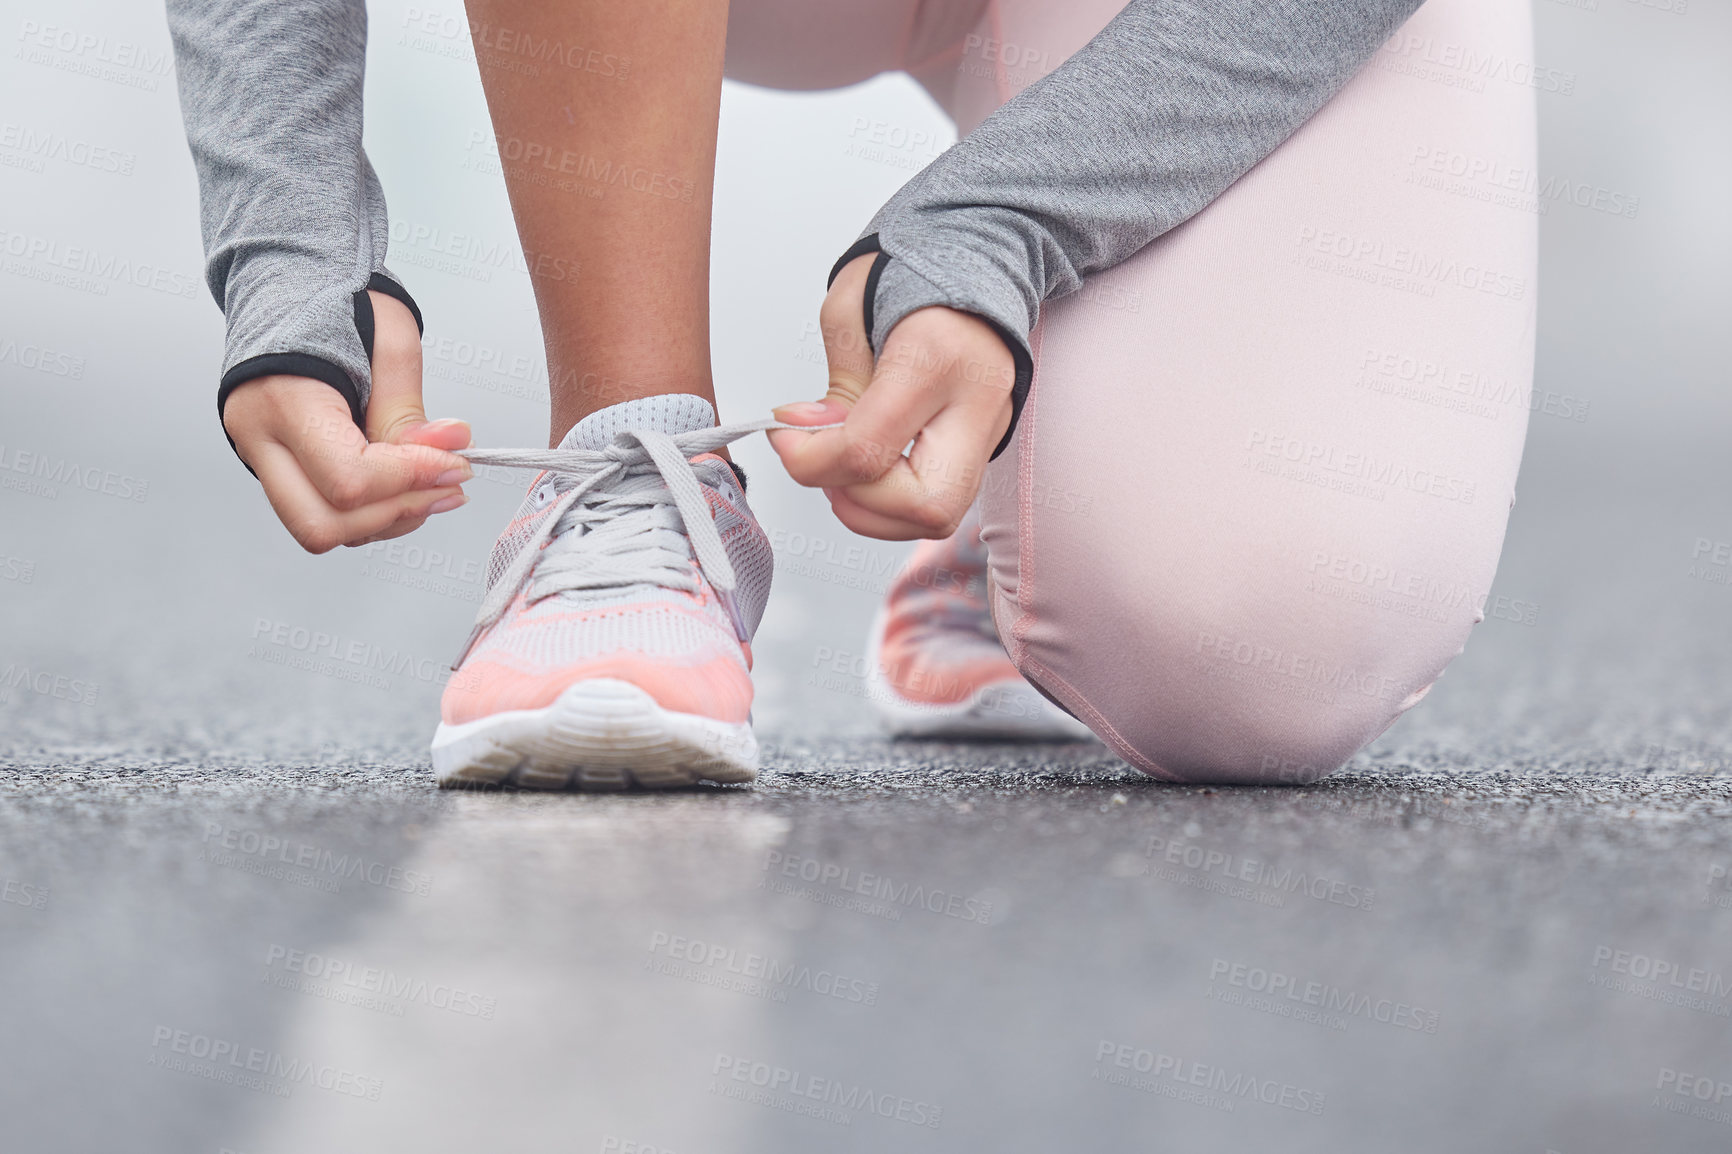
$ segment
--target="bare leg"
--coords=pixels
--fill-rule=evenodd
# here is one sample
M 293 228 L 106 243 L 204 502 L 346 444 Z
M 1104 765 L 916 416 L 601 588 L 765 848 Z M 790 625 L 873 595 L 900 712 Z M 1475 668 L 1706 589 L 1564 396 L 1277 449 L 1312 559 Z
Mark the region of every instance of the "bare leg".
M 551 398 L 551 445 L 587 414 L 623 401 L 664 393 L 692 393 L 715 403 L 710 362 L 708 293 L 712 194 L 728 0 L 668 0 L 650 5 L 609 0 L 468 0 L 472 33 L 514 215 L 529 263 L 547 350 Z

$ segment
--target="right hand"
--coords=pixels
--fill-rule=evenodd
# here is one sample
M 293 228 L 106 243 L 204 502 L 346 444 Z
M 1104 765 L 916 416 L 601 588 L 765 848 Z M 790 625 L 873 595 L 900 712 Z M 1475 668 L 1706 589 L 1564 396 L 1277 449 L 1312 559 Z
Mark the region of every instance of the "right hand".
M 839 520 L 855 533 L 886 540 L 949 537 L 959 527 L 980 489 L 991 454 L 1011 423 L 1015 363 L 1006 341 L 978 316 L 937 305 L 915 310 L 892 328 L 876 358 L 865 330 L 862 303 L 874 254 L 857 257 L 838 274 L 819 312 L 829 372 L 826 398 L 777 408 L 775 416 L 793 425 L 842 424 L 823 431 L 772 430 L 768 437 L 792 478 L 801 485 L 822 488 Z
M 421 344 L 413 316 L 399 300 L 371 291 L 375 320 L 371 394 L 364 431 L 356 426 L 345 399 L 329 385 L 313 378 L 279 375 L 256 378 L 235 388 L 226 401 L 222 422 L 243 460 L 255 471 L 276 514 L 295 540 L 310 553 L 321 554 L 339 545 L 355 546 L 404 535 L 419 527 L 430 515 L 455 509 L 467 500 L 460 486 L 473 475 L 468 462 L 450 452 L 470 446 L 470 427 L 461 420 L 427 421 L 421 400 Z

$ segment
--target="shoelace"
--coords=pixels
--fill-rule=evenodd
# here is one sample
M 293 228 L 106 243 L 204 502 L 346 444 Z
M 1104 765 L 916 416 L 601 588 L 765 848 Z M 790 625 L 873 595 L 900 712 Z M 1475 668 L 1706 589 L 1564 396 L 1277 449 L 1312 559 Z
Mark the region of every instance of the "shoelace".
M 932 591 L 923 591 L 910 597 L 899 606 L 899 616 L 912 617 L 917 623 L 912 630 L 917 636 L 950 635 L 957 633 L 976 633 L 995 642 L 1001 640 L 984 601 L 960 601 L 959 595 Z
M 992 621 L 986 598 L 987 553 L 976 530 L 953 537 L 954 557 L 945 559 L 942 565 L 932 562 L 910 572 L 904 578 L 912 577 L 916 586 L 899 597 L 899 615 L 913 618 L 917 623 L 912 630 L 916 635 L 938 635 L 973 632 L 998 643 L 999 635 Z M 954 586 L 955 577 L 967 575 L 961 590 Z M 937 581 L 941 573 L 951 580 L 941 586 Z M 923 579 L 921 569 L 928 570 Z
M 647 531 L 678 531 L 669 518 L 652 514 L 670 504 L 677 511 L 698 566 L 739 623 L 732 596 L 737 579 L 690 458 L 713 451 L 758 431 L 795 428 L 809 430 L 831 426 L 792 426 L 770 418 L 674 434 L 645 429 L 622 431 L 602 450 L 469 449 L 456 453 L 474 463 L 546 471 L 576 480 L 549 508 L 506 572 L 490 588 L 481 604 L 472 633 L 454 667 L 460 665 L 485 631 L 497 622 L 527 584 L 531 601 L 578 589 L 613 588 L 645 583 L 696 591 L 686 556 Z

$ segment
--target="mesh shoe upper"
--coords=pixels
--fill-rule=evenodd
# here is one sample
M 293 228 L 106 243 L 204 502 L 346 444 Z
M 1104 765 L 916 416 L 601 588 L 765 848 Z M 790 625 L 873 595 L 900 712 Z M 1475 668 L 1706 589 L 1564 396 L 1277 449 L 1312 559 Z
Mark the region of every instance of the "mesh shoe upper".
M 488 577 L 489 600 L 502 598 L 501 583 L 517 579 L 518 586 L 490 622 L 488 611 L 441 703 L 444 722 L 457 725 L 504 711 L 543 708 L 576 681 L 610 677 L 638 685 L 666 709 L 731 722 L 747 721 L 752 698 L 748 648 L 767 601 L 773 564 L 769 541 L 749 509 L 740 479 L 725 461 L 709 452 L 674 465 L 693 474 L 726 559 L 716 569 L 732 568 L 727 580 L 706 572 L 662 466 L 621 452 L 625 464 L 571 501 L 570 493 L 588 482 L 571 472 L 551 470 L 539 475 L 491 554 Z M 674 394 L 614 405 L 585 419 L 561 442 L 560 450 L 584 450 L 593 459 L 633 429 L 676 437 L 714 427 L 713 411 L 701 398 Z M 537 548 L 537 560 L 523 570 L 523 550 Z
M 878 641 L 878 664 L 891 690 L 904 700 L 926 705 L 952 705 L 964 702 L 985 686 L 1023 680 L 1006 653 L 991 620 L 986 595 L 987 554 L 980 537 L 979 513 L 972 508 L 957 531 L 947 539 L 922 541 L 887 594 Z

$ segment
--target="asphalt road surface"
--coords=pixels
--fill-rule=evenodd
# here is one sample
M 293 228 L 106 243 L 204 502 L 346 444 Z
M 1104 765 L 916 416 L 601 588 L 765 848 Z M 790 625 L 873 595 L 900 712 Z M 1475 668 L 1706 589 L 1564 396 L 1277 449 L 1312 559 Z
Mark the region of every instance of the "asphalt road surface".
M 5 601 L 14 650 L 41 667 L 101 684 L 94 704 L 15 687 L 0 712 L 0 970 L 5 976 L 0 1088 L 7 1150 L 272 1153 L 867 1150 L 1720 1151 L 1732 1144 L 1732 782 L 1727 724 L 1732 595 L 1697 541 L 1712 534 L 1726 467 L 1705 447 L 1632 479 L 1594 452 L 1556 448 L 1525 481 L 1497 589 L 1505 600 L 1431 698 L 1339 775 L 1309 788 L 1210 789 L 1152 783 L 1096 746 L 892 743 L 874 735 L 860 696 L 827 672 L 873 603 L 808 566 L 787 573 L 761 658 L 766 771 L 757 786 L 617 797 L 435 791 L 423 749 L 437 687 L 409 670 L 384 689 L 261 659 L 252 635 L 282 586 L 159 582 L 74 629 L 70 607 L 117 582 L 116 568 L 30 583 Z M 422 591 L 427 614 L 460 621 L 472 605 Z M 835 633 L 810 630 L 829 605 Z
M 136 271 L 132 283 L 84 284 L 8 248 L 0 289 L 0 1154 L 806 1154 L 816 1151 L 1684 1154 L 1732 1149 L 1732 420 L 1725 356 L 1727 6 L 1704 3 L 1536 3 L 1538 63 L 1491 62 L 1511 78 L 1541 75 L 1540 246 L 1538 381 L 1520 496 L 1486 620 L 1434 692 L 1340 774 L 1308 788 L 1194 789 L 1144 780 L 1098 747 L 895 744 L 878 736 L 860 680 L 867 623 L 902 550 L 842 534 L 819 495 L 794 489 L 759 439 L 737 448 L 778 553 L 777 589 L 754 651 L 766 769 L 757 786 L 626 797 L 437 792 L 426 759 L 441 677 L 474 616 L 485 549 L 522 494 L 522 479 L 484 472 L 468 504 L 395 545 L 307 558 L 278 527 L 211 421 L 221 322 L 198 286 L 195 187 L 170 78 L 110 57 L 168 53 L 160 5 L 27 3 L 16 18 L 77 49 L 25 46 L 0 74 L 9 138 L 59 141 L 41 164 L 17 149 L 0 158 L 6 236 Z M 948 138 L 932 103 L 905 77 L 798 98 L 727 87 L 717 174 L 714 349 L 728 420 L 823 392 L 815 314 L 828 264 L 924 156 L 857 156 L 862 125 Z M 368 61 L 368 150 L 392 197 L 392 247 L 429 319 L 428 411 L 471 418 L 483 445 L 536 445 L 545 429 L 544 387 L 503 370 L 542 355 L 527 274 L 446 251 L 513 248 L 504 187 L 474 162 L 488 120 L 473 66 L 407 30 L 418 8 L 380 2 Z M 276 641 L 286 635 L 393 656 L 387 672 Z M 137 159 L 130 176 L 72 161 L 94 149 Z M 39 484 L 26 460 L 75 469 L 80 485 Z M 175 272 L 184 294 L 148 288 L 136 269 Z

